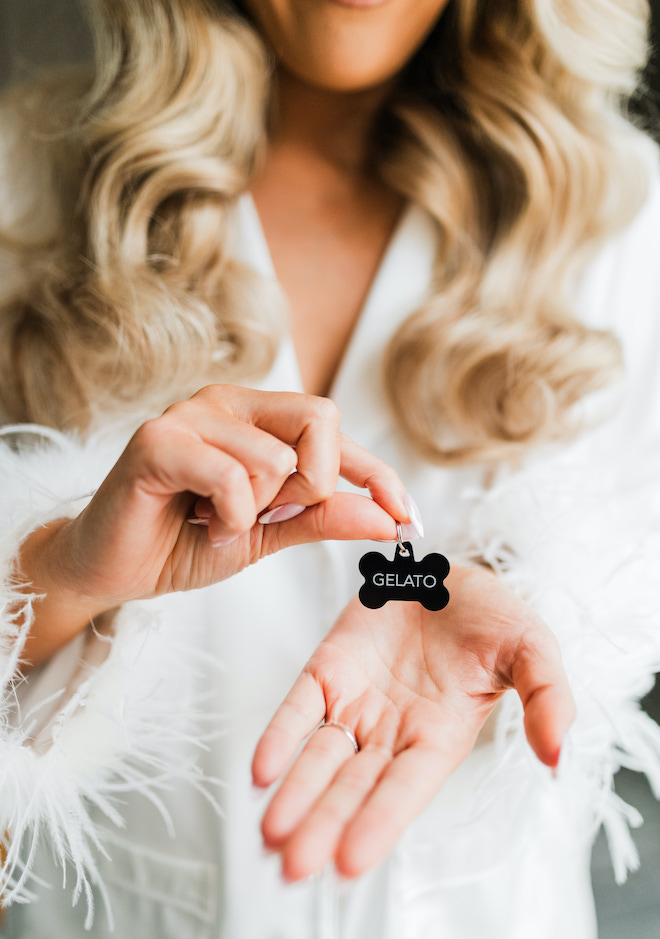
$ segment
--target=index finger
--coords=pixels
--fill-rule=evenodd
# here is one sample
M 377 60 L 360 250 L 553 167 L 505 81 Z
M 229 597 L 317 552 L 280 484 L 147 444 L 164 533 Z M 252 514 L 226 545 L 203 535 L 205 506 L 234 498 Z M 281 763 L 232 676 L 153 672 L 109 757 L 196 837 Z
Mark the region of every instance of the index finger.
M 381 459 L 360 446 L 345 434 L 338 433 L 339 455 L 338 474 L 356 487 L 369 490 L 373 500 L 395 520 L 404 523 L 410 523 L 409 511 L 404 502 L 406 492 L 405 487 L 397 472 Z M 294 473 L 286 481 L 272 504 L 274 506 L 292 502 L 306 504 L 300 496 L 298 473 Z M 298 470 L 306 458 L 310 458 L 311 451 L 303 455 L 298 450 Z
M 373 499 L 390 515 L 397 521 L 407 523 L 412 521 L 404 500 L 406 489 L 398 474 L 392 467 L 357 444 L 349 437 L 340 433 L 340 475 L 356 487 L 368 489 Z
M 336 405 L 328 398 L 290 392 L 272 393 L 254 391 L 246 396 L 249 407 L 245 409 L 234 406 L 239 417 L 241 411 L 256 426 L 295 448 L 297 457 L 296 471 L 284 485 L 269 507 L 274 508 L 285 503 L 295 503 L 306 506 L 314 505 L 329 498 L 335 492 L 340 469 L 340 412 Z
M 254 391 L 247 395 L 249 406 L 249 419 L 259 427 L 295 448 L 297 453 L 297 470 L 285 483 L 269 508 L 292 502 L 308 506 L 328 499 L 334 493 L 339 475 L 355 486 L 368 489 L 373 499 L 395 519 L 404 523 L 411 522 L 408 508 L 404 502 L 405 487 L 395 470 L 382 460 L 360 446 L 339 430 L 340 411 L 330 399 L 295 393 L 269 393 Z

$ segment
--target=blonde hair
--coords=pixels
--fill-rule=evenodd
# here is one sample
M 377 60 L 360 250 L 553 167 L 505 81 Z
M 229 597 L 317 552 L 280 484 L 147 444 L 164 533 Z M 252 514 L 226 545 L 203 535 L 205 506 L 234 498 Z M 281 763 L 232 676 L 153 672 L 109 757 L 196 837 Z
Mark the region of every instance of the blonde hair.
M 570 289 L 589 255 L 604 238 L 626 225 L 644 196 L 644 175 L 636 158 L 638 132 L 620 116 L 620 102 L 631 93 L 646 57 L 647 3 L 634 0 L 453 0 L 405 73 L 381 117 L 374 151 L 383 180 L 427 209 L 438 227 L 438 246 L 433 295 L 393 336 L 386 363 L 387 387 L 401 427 L 430 460 L 447 462 L 496 457 L 574 431 L 574 406 L 584 395 L 610 381 L 621 364 L 615 338 L 580 324 L 570 310 Z M 275 292 L 230 257 L 229 209 L 247 187 L 264 145 L 269 69 L 267 56 L 251 27 L 230 9 L 198 0 L 93 0 L 98 70 L 92 86 L 70 95 L 69 129 L 60 140 L 71 179 L 60 205 L 62 238 L 27 255 L 28 284 L 0 310 L 1 406 L 15 419 L 85 427 L 99 409 L 138 399 L 170 401 L 209 380 L 246 380 L 268 369 L 278 345 L 283 307 Z
M 620 350 L 614 337 L 579 323 L 571 311 L 570 296 L 580 271 L 599 242 L 629 222 L 646 195 L 646 175 L 638 157 L 639 132 L 621 118 L 621 104 L 633 91 L 647 54 L 648 5 L 642 0 L 463 0 L 450 6 L 436 43 L 418 63 L 417 83 L 402 91 L 392 110 L 392 143 L 382 162 L 386 180 L 429 209 L 441 233 L 434 294 L 393 336 L 387 362 L 387 385 L 398 419 L 429 459 L 446 462 L 510 455 L 532 443 L 565 437 L 580 429 L 573 406 L 588 393 L 608 384 L 620 370 Z M 433 88 L 428 104 L 419 104 L 421 88 Z
M 60 200 L 58 232 L 52 244 L 24 246 L 28 272 L 24 287 L 0 311 L 0 367 L 9 379 L 0 386 L 0 407 L 14 419 L 85 428 L 100 412 L 138 401 L 155 408 L 194 391 L 207 381 L 247 379 L 264 374 L 273 360 L 282 330 L 282 303 L 279 294 L 231 256 L 231 205 L 247 186 L 263 144 L 269 68 L 266 54 L 252 30 L 235 16 L 220 13 L 202 0 L 89 0 L 97 66 L 92 83 L 81 76 L 18 93 L 32 113 L 33 136 L 44 139 L 43 122 L 46 117 L 46 140 L 59 161 L 58 179 L 67 178 L 66 197 Z

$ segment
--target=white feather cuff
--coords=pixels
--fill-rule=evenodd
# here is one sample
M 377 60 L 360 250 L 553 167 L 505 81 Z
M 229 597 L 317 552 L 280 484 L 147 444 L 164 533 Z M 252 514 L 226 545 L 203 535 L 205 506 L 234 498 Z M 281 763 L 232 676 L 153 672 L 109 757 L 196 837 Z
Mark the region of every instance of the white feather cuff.
M 638 812 L 621 801 L 614 792 L 613 775 L 622 765 L 645 773 L 656 796 L 660 798 L 660 728 L 639 708 L 639 699 L 652 688 L 660 659 L 660 452 L 618 454 L 614 459 L 585 459 L 589 448 L 577 446 L 558 459 L 540 461 L 502 481 L 486 494 L 475 495 L 471 534 L 474 549 L 536 609 L 557 635 L 579 714 L 564 747 L 558 782 L 571 822 L 590 839 L 601 824 L 605 826 L 617 882 L 623 882 L 628 871 L 636 869 L 639 860 L 628 829 L 642 823 Z M 488 781 L 489 800 L 495 790 L 522 793 L 540 774 L 524 736 L 521 703 L 515 694 L 506 695 L 496 735 L 500 756 L 495 774 Z
M 10 427 L 3 430 L 0 450 L 0 833 L 7 832 L 7 854 L 0 883 L 4 903 L 29 901 L 32 860 L 40 837 L 47 836 L 63 869 L 70 863 L 76 871 L 74 902 L 84 892 L 88 903 L 87 926 L 91 924 L 93 909 L 90 882 L 98 885 L 104 896 L 94 858 L 95 850 L 102 851 L 90 813 L 99 811 L 119 827 L 123 823 L 113 801 L 127 791 L 141 791 L 158 806 L 167 824 L 169 820 L 159 794 L 176 779 L 185 779 L 208 794 L 204 780 L 194 761 L 179 759 L 185 742 L 203 746 L 206 738 L 195 696 L 196 655 L 190 642 L 180 646 L 158 632 L 158 605 L 133 603 L 123 608 L 104 632 L 89 630 L 45 667 L 31 674 L 28 681 L 20 680 L 20 652 L 31 623 L 33 597 L 17 590 L 12 564 L 20 543 L 33 529 L 56 518 L 76 516 L 105 475 L 125 445 L 126 434 L 96 436 L 83 443 L 41 427 Z M 177 693 L 172 696 L 172 683 L 162 682 L 162 675 L 175 676 Z

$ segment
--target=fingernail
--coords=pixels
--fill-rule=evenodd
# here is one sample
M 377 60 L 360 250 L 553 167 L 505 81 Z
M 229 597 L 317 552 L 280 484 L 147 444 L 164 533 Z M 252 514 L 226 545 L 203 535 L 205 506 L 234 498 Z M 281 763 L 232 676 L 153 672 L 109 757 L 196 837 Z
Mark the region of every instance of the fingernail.
M 236 535 L 229 538 L 223 539 L 216 541 L 211 541 L 212 547 L 217 548 L 226 546 L 237 540 L 237 538 L 240 536 Z
M 550 765 L 553 778 L 557 780 L 562 777 L 567 758 L 568 747 L 566 744 L 566 739 L 557 751 L 554 763 Z
M 208 518 L 202 518 L 195 516 L 193 517 L 189 517 L 187 520 L 190 524 L 204 526 L 208 526 L 210 519 Z
M 406 541 L 410 542 L 418 540 L 420 536 L 416 527 L 412 524 L 402 524 L 401 529 L 402 541 L 406 542 Z
M 558 756 L 556 763 L 551 766 L 551 770 L 552 776 L 554 780 L 558 780 L 559 776 L 559 758 Z
M 269 524 L 277 522 L 282 522 L 293 518 L 300 514 L 305 510 L 306 506 L 293 503 L 287 503 L 270 510 L 261 515 L 258 519 L 259 523 L 264 524 Z
M 424 538 L 424 528 L 419 509 L 413 497 L 407 492 L 404 497 L 404 504 L 408 512 L 410 519 L 410 523 L 402 526 L 402 532 L 405 540 L 410 540 L 411 535 L 413 538 L 413 532 L 417 533 L 415 537 Z

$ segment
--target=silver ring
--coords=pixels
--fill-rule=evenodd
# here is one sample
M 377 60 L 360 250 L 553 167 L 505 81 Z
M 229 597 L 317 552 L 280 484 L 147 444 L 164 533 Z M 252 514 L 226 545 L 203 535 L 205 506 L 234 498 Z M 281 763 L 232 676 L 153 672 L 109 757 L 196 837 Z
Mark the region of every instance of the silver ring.
M 343 732 L 347 737 L 353 746 L 355 753 L 359 753 L 359 746 L 353 731 L 346 725 L 340 722 L 324 720 L 316 729 L 315 732 L 325 727 L 335 727 Z
M 397 542 L 399 550 L 400 556 L 407 557 L 409 553 L 405 546 L 403 541 L 402 528 L 400 521 L 396 523 L 397 537 Z

